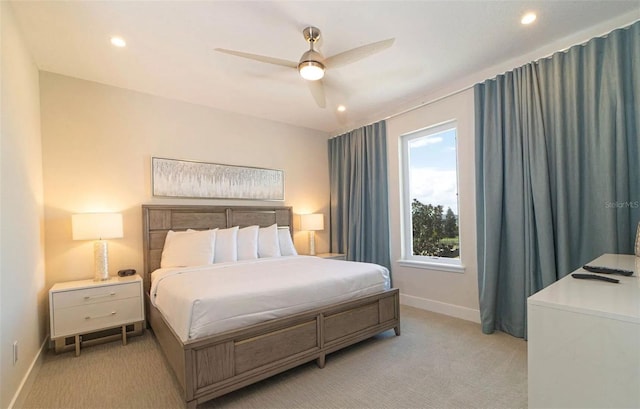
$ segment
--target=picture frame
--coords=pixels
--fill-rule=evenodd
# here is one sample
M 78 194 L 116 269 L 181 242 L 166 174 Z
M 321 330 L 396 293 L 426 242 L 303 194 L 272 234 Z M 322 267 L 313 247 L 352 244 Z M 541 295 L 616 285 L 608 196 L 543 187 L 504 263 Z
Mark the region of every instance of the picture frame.
M 152 157 L 151 163 L 152 171 L 152 196 L 159 197 L 200 198 L 211 199 L 230 199 L 276 201 L 284 201 L 284 171 L 280 170 L 202 162 L 195 161 Z

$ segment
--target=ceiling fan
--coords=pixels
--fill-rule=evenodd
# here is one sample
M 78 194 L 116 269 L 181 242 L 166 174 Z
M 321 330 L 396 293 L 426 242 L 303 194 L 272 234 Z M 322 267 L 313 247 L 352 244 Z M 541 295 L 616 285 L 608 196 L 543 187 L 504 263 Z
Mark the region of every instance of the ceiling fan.
M 297 69 L 303 79 L 305 79 L 314 98 L 318 106 L 322 108 L 326 108 L 326 102 L 324 90 L 324 86 L 322 82 L 326 69 L 332 69 L 352 63 L 371 55 L 379 52 L 393 45 L 395 39 L 392 38 L 368 44 L 325 58 L 321 53 L 314 49 L 320 37 L 320 30 L 315 27 L 306 27 L 303 31 L 304 38 L 309 44 L 309 50 L 304 53 L 298 62 L 226 49 L 216 48 L 216 51 L 262 62 Z

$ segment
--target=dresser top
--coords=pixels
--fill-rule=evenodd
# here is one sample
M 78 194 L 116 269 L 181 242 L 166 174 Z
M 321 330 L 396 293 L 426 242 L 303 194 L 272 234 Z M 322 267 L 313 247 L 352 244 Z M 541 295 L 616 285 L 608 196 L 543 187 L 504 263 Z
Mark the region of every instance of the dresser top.
M 50 290 L 52 292 L 71 290 L 75 290 L 87 288 L 96 288 L 96 287 L 113 285 L 124 284 L 134 282 L 141 282 L 142 280 L 140 276 L 136 274 L 125 277 L 113 276 L 106 280 L 98 281 L 91 279 L 72 281 L 56 283 Z
M 634 271 L 634 275 L 629 277 L 618 275 L 605 275 L 620 280 L 618 284 L 595 280 L 574 279 L 570 274 L 529 297 L 528 304 L 542 306 L 626 321 L 640 323 L 640 258 L 633 255 L 605 254 L 588 263 L 588 265 L 609 267 Z M 590 273 L 580 268 L 574 272 Z

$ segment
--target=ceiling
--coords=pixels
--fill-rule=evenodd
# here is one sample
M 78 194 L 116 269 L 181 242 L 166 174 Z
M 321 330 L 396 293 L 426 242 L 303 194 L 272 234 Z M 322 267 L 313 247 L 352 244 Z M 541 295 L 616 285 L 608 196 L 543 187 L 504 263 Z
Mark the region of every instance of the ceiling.
M 12 1 L 13 9 L 28 46 L 39 69 L 82 79 L 332 133 L 379 120 L 416 104 L 425 96 L 458 80 L 535 51 L 609 20 L 624 17 L 629 22 L 640 18 L 640 1 L 548 1 L 139 1 Z M 310 24 L 321 29 L 320 51 L 327 57 L 369 43 L 395 37 L 395 43 L 391 48 L 347 66 L 327 70 L 325 80 L 327 108 L 317 107 L 304 81 L 295 70 L 215 52 L 215 48 L 231 49 L 296 61 L 308 48 L 301 31 Z M 528 27 L 520 24 L 521 16 L 530 9 L 538 14 L 538 19 Z M 126 48 L 114 48 L 109 41 L 112 35 L 122 36 L 127 42 Z M 348 109 L 340 115 L 334 108 L 343 103 Z

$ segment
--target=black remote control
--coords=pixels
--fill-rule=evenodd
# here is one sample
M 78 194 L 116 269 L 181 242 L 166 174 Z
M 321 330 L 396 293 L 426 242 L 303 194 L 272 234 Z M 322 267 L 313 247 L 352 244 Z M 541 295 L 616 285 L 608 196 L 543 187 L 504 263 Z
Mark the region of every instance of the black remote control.
M 634 271 L 613 268 L 600 266 L 596 266 L 584 265 L 582 268 L 587 271 L 594 273 L 613 274 L 617 274 L 625 276 L 632 276 Z
M 604 281 L 614 283 L 619 283 L 619 280 L 608 277 L 601 276 L 594 274 L 572 273 L 574 274 L 571 274 L 573 278 L 580 279 L 591 279 Z

